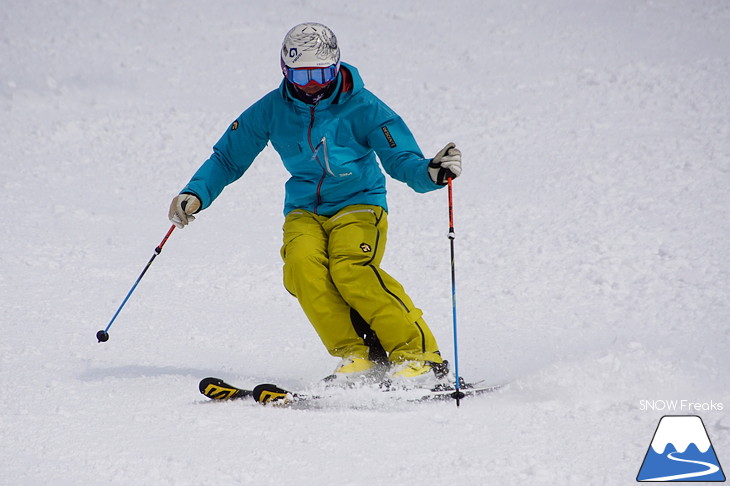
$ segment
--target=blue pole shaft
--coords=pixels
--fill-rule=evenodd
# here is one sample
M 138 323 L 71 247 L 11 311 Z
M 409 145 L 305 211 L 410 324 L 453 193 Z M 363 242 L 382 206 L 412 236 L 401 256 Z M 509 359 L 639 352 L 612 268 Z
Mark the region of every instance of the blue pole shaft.
M 449 218 L 449 230 L 448 237 L 450 241 L 451 271 L 452 310 L 453 322 L 454 365 L 455 381 L 455 392 L 453 396 L 456 400 L 457 408 L 460 404 L 460 399 L 463 395 L 460 391 L 460 378 L 459 369 L 458 346 L 458 333 L 457 322 L 456 299 L 455 268 L 455 258 L 454 241 L 455 237 L 453 211 L 453 193 L 452 178 L 447 178 L 448 194 Z
M 155 252 L 148 262 L 130 290 L 106 327 L 104 331 L 107 332 L 112 325 L 122 309 L 125 305 L 156 257 L 162 250 L 162 248 L 172 233 L 176 225 L 172 225 L 160 244 L 155 248 Z

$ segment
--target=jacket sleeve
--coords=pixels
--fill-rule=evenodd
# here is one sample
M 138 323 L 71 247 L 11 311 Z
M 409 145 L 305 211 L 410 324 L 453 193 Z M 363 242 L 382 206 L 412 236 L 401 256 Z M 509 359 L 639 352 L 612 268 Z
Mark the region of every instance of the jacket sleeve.
M 266 102 L 266 96 L 246 110 L 237 118 L 214 146 L 212 154 L 208 160 L 204 162 L 181 192 L 195 194 L 201 201 L 201 209 L 207 208 L 220 194 L 227 185 L 239 179 L 250 166 L 269 141 Z
M 413 135 L 401 117 L 373 95 L 376 102 L 373 107 L 373 116 L 371 120 L 371 129 L 367 137 L 368 143 L 376 153 L 385 171 L 392 177 L 406 184 L 417 192 L 423 193 L 442 188 L 431 180 L 427 167 L 431 159 L 425 159 Z

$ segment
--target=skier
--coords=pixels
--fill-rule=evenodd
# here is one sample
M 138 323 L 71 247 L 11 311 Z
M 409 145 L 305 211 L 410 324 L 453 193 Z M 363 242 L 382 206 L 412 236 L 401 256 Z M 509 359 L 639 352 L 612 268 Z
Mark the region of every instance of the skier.
M 270 141 L 291 176 L 285 186 L 285 197 L 282 256 L 284 286 L 297 300 L 330 354 L 341 359 L 332 376 L 346 380 L 388 373 L 390 380 L 418 383 L 443 380 L 448 376 L 448 363 L 441 357 L 435 337 L 402 286 L 380 267 L 386 243 L 387 215 L 385 180 L 375 156 L 389 175 L 421 193 L 441 188 L 461 173 L 461 152 L 450 142 L 431 159 L 425 159 L 407 126 L 395 112 L 365 88 L 357 68 L 340 61 L 340 51 L 334 32 L 320 23 L 302 23 L 292 28 L 285 36 L 279 56 L 284 77 L 280 86 L 243 111 L 214 146 L 213 153 L 171 203 L 168 217 L 180 229 L 195 219 L 193 215 L 210 206 L 225 186 L 240 178 Z

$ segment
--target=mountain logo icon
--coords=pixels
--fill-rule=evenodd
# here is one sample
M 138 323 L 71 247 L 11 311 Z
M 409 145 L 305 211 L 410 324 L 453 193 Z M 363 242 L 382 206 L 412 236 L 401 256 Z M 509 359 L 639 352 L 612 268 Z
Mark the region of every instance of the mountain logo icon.
M 724 482 L 726 478 L 701 418 L 697 416 L 672 416 L 668 415 L 661 418 L 636 479 L 639 482 L 667 482 L 674 481 L 691 482 L 695 481 L 708 482 Z

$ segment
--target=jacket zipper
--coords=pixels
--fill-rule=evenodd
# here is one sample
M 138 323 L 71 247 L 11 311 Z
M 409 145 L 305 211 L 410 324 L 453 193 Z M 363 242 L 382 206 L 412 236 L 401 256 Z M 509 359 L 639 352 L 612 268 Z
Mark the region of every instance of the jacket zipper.
M 315 111 L 315 106 L 310 106 L 310 121 L 308 129 L 308 141 L 311 149 L 318 163 L 322 169 L 322 175 L 318 183 L 316 191 L 317 200 L 316 204 L 314 208 L 314 214 L 318 214 L 318 208 L 322 202 L 321 195 L 321 190 L 326 174 L 326 170 L 323 165 L 316 152 L 315 146 L 312 141 L 312 131 L 314 123 Z

